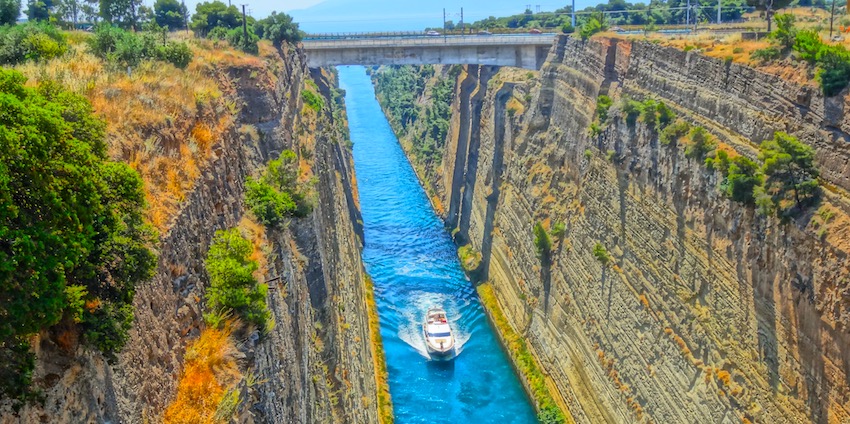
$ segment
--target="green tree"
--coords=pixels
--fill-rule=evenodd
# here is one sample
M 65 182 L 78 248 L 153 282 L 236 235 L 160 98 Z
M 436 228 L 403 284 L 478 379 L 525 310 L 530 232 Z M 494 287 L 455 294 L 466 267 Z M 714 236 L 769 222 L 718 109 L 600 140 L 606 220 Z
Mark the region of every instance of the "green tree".
M 52 0 L 30 0 L 28 4 L 27 13 L 29 20 L 34 21 L 45 21 L 49 20 L 53 7 L 54 6 Z
M 533 226 L 534 242 L 538 257 L 544 265 L 549 264 L 552 242 L 550 237 L 540 222 L 538 222 Z
M 141 0 L 99 0 L 99 12 L 104 21 L 124 29 L 138 29 L 139 19 L 139 9 L 142 5 Z
M 264 328 L 270 316 L 266 303 L 267 285 L 258 283 L 253 274 L 258 268 L 257 262 L 250 259 L 253 249 L 250 241 L 244 238 L 236 227 L 228 230 L 221 230 L 217 231 L 207 254 L 205 267 L 210 279 L 210 286 L 205 293 L 209 311 L 231 310 L 248 322 L 260 328 Z
M 771 33 L 772 29 L 773 14 L 775 10 L 782 9 L 788 6 L 793 0 L 746 0 L 747 5 L 754 7 L 758 10 L 764 11 L 768 26 L 767 31 Z
M 686 157 L 699 159 L 701 160 L 711 151 L 717 147 L 717 143 L 712 135 L 702 127 L 693 127 L 689 134 L 690 140 L 685 149 L 685 153 Z
M 259 20 L 255 26 L 255 32 L 262 38 L 271 40 L 276 47 L 280 47 L 283 42 L 296 43 L 300 41 L 302 37 L 297 23 L 295 23 L 290 15 L 283 13 L 272 12 L 271 15 L 263 19 Z
M 604 266 L 611 264 L 611 259 L 610 255 L 605 247 L 600 243 L 595 243 L 592 253 L 595 258 Z
M 214 0 L 216 1 L 199 3 L 196 7 L 196 13 L 192 16 L 191 29 L 200 36 L 205 36 L 215 28 L 220 27 L 230 29 L 241 27 L 242 23 L 242 19 L 241 14 L 235 5 L 227 6 L 222 1 Z
M 20 15 L 21 5 L 21 0 L 0 0 L 0 25 L 11 25 L 15 24 Z
M 132 311 L 131 306 L 136 284 L 151 277 L 157 259 L 149 248 L 156 236 L 151 228 L 143 223 L 144 196 L 140 176 L 126 164 L 109 162 L 106 155 L 105 124 L 93 115 L 91 106 L 83 97 L 64 91 L 55 83 L 43 82 L 36 88 L 25 87 L 26 78 L 18 72 L 0 69 L 0 158 L 0 317 L 0 356 L 15 356 L 16 360 L 0 363 L 0 376 L 11 372 L 5 367 L 31 364 L 22 353 L 28 336 L 57 323 L 66 313 L 83 327 L 83 340 L 110 355 L 123 345 Z M 8 381 L 2 381 L 4 393 L 20 397 L 26 393 L 25 387 L 7 387 Z M 86 300 L 85 314 L 79 318 L 79 302 Z M 12 370 L 26 376 L 31 369 Z M 110 334 L 107 341 L 97 334 Z M 85 289 L 69 290 L 74 285 Z
M 0 65 L 14 65 L 30 60 L 35 61 L 48 60 L 61 56 L 66 52 L 68 47 L 65 35 L 54 26 L 42 22 L 0 27 Z
M 800 142 L 794 137 L 783 132 L 776 132 L 773 139 L 762 142 L 760 149 L 760 158 L 763 162 L 762 171 L 765 176 L 765 191 L 772 196 L 774 204 L 780 204 L 788 195 L 792 196 L 795 205 L 799 210 L 810 201 L 816 198 L 819 193 L 818 177 L 819 173 L 814 164 L 814 151 L 811 147 Z
M 797 32 L 794 26 L 795 22 L 794 14 L 786 13 L 777 15 L 776 15 L 774 19 L 776 23 L 776 30 L 769 35 L 785 50 L 791 49 L 795 45 Z
M 752 160 L 744 156 L 737 156 L 728 161 L 726 182 L 724 192 L 726 195 L 736 201 L 751 205 L 755 203 L 754 193 L 754 189 L 762 183 L 762 178 L 759 172 L 759 165 Z
M 157 0 L 154 4 L 154 20 L 158 26 L 166 27 L 170 30 L 174 30 L 185 29 L 188 16 L 188 11 L 184 3 L 173 0 Z

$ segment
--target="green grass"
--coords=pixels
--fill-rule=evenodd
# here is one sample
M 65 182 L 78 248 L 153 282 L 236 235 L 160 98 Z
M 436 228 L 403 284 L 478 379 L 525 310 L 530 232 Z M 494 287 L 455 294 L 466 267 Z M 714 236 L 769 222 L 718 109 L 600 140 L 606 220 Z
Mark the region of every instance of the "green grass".
M 537 404 L 538 413 L 540 418 L 545 418 L 548 423 L 561 423 L 572 422 L 571 416 L 564 413 L 555 401 L 546 384 L 546 380 L 536 360 L 528 348 L 526 342 L 511 326 L 498 304 L 494 290 L 488 282 L 478 285 L 477 290 L 482 303 L 490 314 L 492 321 L 503 338 L 504 344 L 517 369 L 530 388 L 531 394 Z
M 482 258 L 482 254 L 474 249 L 471 244 L 467 244 L 458 248 L 458 254 L 461 264 L 465 271 L 470 272 L 475 271 L 479 266 L 481 262 Z
M 380 331 L 379 319 L 375 300 L 373 283 L 370 276 L 366 275 L 364 283 L 365 287 L 365 297 L 368 313 L 368 323 L 373 354 L 376 377 L 377 393 L 377 404 L 379 420 L 380 424 L 390 424 L 394 423 L 393 409 L 388 382 L 388 375 L 386 361 Z

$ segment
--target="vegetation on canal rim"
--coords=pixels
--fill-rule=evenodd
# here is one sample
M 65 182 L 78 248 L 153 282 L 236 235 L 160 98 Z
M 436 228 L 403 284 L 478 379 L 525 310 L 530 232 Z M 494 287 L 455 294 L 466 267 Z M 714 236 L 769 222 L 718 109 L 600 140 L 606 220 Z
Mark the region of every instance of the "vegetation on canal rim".
M 466 244 L 458 248 L 458 254 L 461 264 L 465 271 L 470 272 L 474 271 L 480 266 L 482 259 L 481 253 L 476 250 L 471 244 Z
M 262 330 L 266 330 L 271 324 L 271 314 L 267 307 L 266 300 L 268 286 L 258 282 L 253 273 L 258 269 L 258 262 L 250 258 L 254 249 L 252 243 L 242 235 L 238 227 L 227 230 L 217 230 L 206 257 L 205 266 L 210 279 L 210 287 L 206 290 L 207 310 L 212 311 L 204 315 L 209 325 L 215 327 L 222 323 L 221 316 L 231 311 L 240 318 Z
M 374 295 L 374 288 L 373 281 L 367 273 L 364 280 L 365 288 L 365 298 L 368 314 L 368 320 L 376 378 L 378 410 L 380 424 L 392 424 L 394 420 L 392 402 L 389 390 L 388 375 L 385 355 L 380 330 L 380 326 L 377 307 Z
M 431 89 L 430 96 L 431 102 L 427 105 L 418 105 L 415 100 L 424 92 L 426 82 L 435 75 L 435 68 L 429 64 L 421 67 L 405 66 L 383 68 L 381 72 L 373 74 L 379 99 L 386 112 L 395 132 L 400 135 L 410 135 L 414 155 L 419 162 L 429 167 L 439 162 L 447 137 L 451 115 L 451 105 L 454 95 L 456 81 L 462 67 L 456 65 L 450 67 L 446 75 L 437 77 Z
M 285 217 L 294 215 L 300 217 L 308 215 L 312 209 L 311 196 L 313 186 L 309 183 L 298 183 L 298 172 L 299 160 L 296 154 L 290 150 L 284 150 L 277 159 L 270 161 L 260 178 L 256 179 L 249 176 L 246 180 L 245 202 L 247 206 L 262 224 L 269 226 L 279 225 Z
M 483 283 L 477 286 L 477 291 L 482 302 L 502 338 L 507 349 L 522 377 L 527 381 L 532 396 L 537 403 L 538 417 L 541 423 L 554 424 L 567 422 L 567 417 L 555 401 L 546 384 L 545 377 L 525 341 L 511 326 L 498 304 L 494 290 L 489 283 Z
M 550 262 L 550 258 L 552 243 L 551 238 L 541 222 L 536 222 L 533 228 L 534 243 L 538 259 L 540 259 L 542 265 L 547 267 Z
M 89 102 L 52 82 L 44 81 L 34 88 L 25 86 L 27 80 L 19 71 L 0 70 L 0 235 L 6 246 L 0 252 L 0 331 L 0 396 L 24 400 L 34 397 L 30 387 L 34 355 L 29 351 L 28 340 L 31 335 L 61 322 L 66 343 L 61 347 L 70 350 L 76 349 L 76 334 L 81 333 L 83 341 L 102 351 L 110 361 L 127 339 L 133 316 L 132 303 L 136 285 L 152 276 L 157 259 L 150 248 L 156 240 L 156 232 L 142 220 L 145 205 L 142 179 L 127 164 L 107 161 L 104 122 L 94 116 Z
M 818 32 L 814 30 L 798 30 L 795 26 L 795 17 L 790 14 L 779 14 L 774 17 L 776 29 L 769 35 L 773 42 L 771 46 L 754 52 L 752 58 L 767 62 L 785 57 L 790 54 L 792 50 L 796 52 L 798 57 L 817 69 L 815 77 L 825 96 L 830 97 L 837 95 L 850 84 L 850 52 L 842 45 L 834 45 L 825 43 Z

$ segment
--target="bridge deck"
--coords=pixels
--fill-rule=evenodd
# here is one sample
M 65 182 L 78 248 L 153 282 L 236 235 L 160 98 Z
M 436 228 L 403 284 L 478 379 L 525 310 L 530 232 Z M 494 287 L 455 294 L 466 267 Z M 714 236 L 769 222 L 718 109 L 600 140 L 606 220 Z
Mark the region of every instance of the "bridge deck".
M 306 40 L 302 41 L 305 50 L 358 48 L 415 47 L 431 46 L 436 47 L 447 46 L 487 46 L 502 45 L 506 46 L 527 45 L 548 46 L 553 43 L 554 37 L 551 33 L 542 35 L 479 35 L 457 36 L 424 36 L 402 37 L 360 38 L 329 40 Z

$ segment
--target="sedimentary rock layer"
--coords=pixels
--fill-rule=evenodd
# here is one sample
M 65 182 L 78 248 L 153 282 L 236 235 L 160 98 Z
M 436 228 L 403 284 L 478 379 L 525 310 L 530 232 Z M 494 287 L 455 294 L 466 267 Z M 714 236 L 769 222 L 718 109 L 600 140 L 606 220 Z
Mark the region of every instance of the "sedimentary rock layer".
M 850 179 L 846 95 L 825 99 L 815 85 L 799 85 L 748 67 L 646 42 L 602 38 L 585 41 L 560 36 L 539 75 L 511 69 L 468 67 L 459 77 L 453 106 L 454 114 L 438 174 L 419 176 L 447 209 L 446 220 L 460 243 L 469 242 L 484 255 L 478 275 L 493 284 L 505 313 L 529 342 L 564 404 L 579 422 L 843 422 L 850 420 L 850 352 L 848 292 L 850 285 L 848 206 L 846 192 Z M 611 95 L 616 104 L 624 97 L 662 100 L 685 120 L 702 126 L 741 154 L 755 158 L 758 144 L 778 130 L 790 132 L 814 148 L 825 186 L 823 202 L 798 219 L 787 221 L 758 214 L 752 207 L 733 202 L 718 191 L 721 176 L 699 160 L 686 157 L 681 146 L 659 144 L 657 131 L 641 122 L 627 123 L 616 105 L 600 135 L 588 135 L 599 94 Z M 556 223 L 565 223 L 564 236 L 555 237 L 550 264 L 538 257 L 531 227 L 538 222 L 551 231 Z M 597 244 L 608 250 L 613 262 L 606 266 L 592 254 Z M 816 212 L 826 210 L 833 214 L 822 226 Z
M 364 274 L 360 258 L 362 241 L 351 154 L 329 107 L 315 113 L 304 108 L 301 92 L 312 78 L 328 105 L 334 102 L 331 87 L 336 83 L 331 75 L 308 71 L 303 53 L 284 44 L 272 78 L 266 68 L 220 65 L 216 71 L 225 95 L 239 108 L 238 123 L 224 138 L 214 141 L 213 156 L 161 240 L 159 265 L 154 279 L 139 286 L 135 297 L 135 319 L 128 344 L 112 366 L 97 354 L 80 347 L 72 354 L 62 353 L 46 333 L 40 339 L 35 380 L 46 396 L 44 406 L 30 405 L 18 414 L 4 413 L 1 422 L 157 422 L 174 396 L 184 362 L 185 347 L 200 334 L 203 324 L 205 284 L 204 258 L 215 230 L 236 226 L 244 216 L 243 194 L 245 177 L 287 148 L 309 158 L 317 195 L 313 212 L 306 218 L 293 219 L 288 228 L 267 231 L 272 247 L 268 255 L 269 305 L 277 325 L 268 335 L 251 334 L 237 342 L 240 369 L 254 376 L 251 389 L 241 388 L 240 422 L 377 422 L 375 375 L 366 312 Z

